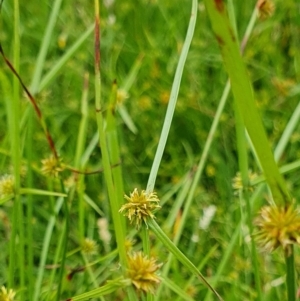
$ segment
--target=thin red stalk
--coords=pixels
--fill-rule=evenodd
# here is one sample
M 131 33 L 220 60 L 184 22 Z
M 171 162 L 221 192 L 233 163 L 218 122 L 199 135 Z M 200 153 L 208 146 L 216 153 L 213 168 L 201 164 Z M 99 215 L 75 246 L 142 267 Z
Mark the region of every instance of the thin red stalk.
M 43 119 L 41 110 L 38 106 L 36 101 L 32 95 L 23 82 L 20 76 L 13 66 L 10 62 L 5 55 L 1 43 L 0 45 L 0 52 L 6 64 L 13 73 L 18 79 L 23 89 L 28 97 L 30 101 L 33 106 L 38 118 L 45 133 L 46 137 L 47 140 L 51 150 L 55 158 L 58 159 L 58 155 L 55 146 L 54 142 L 50 133 L 47 128 Z
M 94 40 L 94 44 L 95 50 L 94 48 L 95 54 L 95 68 L 98 70 L 100 70 L 100 22 L 99 17 L 96 13 L 95 19 L 95 23 Z

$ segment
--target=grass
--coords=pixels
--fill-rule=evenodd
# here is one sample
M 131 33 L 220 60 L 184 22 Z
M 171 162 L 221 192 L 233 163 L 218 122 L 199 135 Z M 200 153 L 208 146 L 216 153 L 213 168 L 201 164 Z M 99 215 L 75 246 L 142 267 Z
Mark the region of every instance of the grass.
M 0 223 L 0 284 L 17 292 L 16 300 L 187 300 L 296 300 L 297 281 L 295 277 L 299 259 L 299 248 L 282 245 L 272 252 L 260 249 L 256 224 L 261 208 L 269 204 L 276 208 L 288 207 L 292 199 L 298 200 L 299 114 L 298 104 L 300 69 L 297 4 L 293 1 L 276 2 L 274 15 L 264 18 L 256 18 L 255 3 L 229 0 L 223 8 L 223 1 L 183 1 L 176 3 L 165 1 L 95 1 L 95 7 L 81 0 L 74 3 L 63 1 L 32 3 L 15 2 L 2 3 L 0 41 L 5 56 L 0 73 L 0 166 L 1 170 Z M 136 188 L 149 196 L 154 190 L 160 200 L 161 209 L 138 230 L 118 211 L 125 202 L 124 194 L 129 195 Z M 161 276 L 161 282 L 153 295 L 135 290 L 129 276 L 130 261 L 127 256 L 139 251 L 156 259 L 152 264 Z M 17 78 L 7 64 L 11 63 L 32 95 L 39 109 L 33 108 Z M 42 160 L 49 159 L 52 153 L 55 165 L 52 171 L 59 175 L 53 178 L 42 171 Z M 3 186 L 6 174 L 14 176 L 13 186 Z M 238 171 L 241 175 L 237 190 L 231 185 Z M 95 21 L 101 32 L 101 36 L 93 35 Z M 99 51 L 96 41 L 100 38 L 100 62 L 95 56 Z M 250 170 L 258 174 L 256 178 L 248 178 Z M 237 38 L 231 39 L 234 31 Z

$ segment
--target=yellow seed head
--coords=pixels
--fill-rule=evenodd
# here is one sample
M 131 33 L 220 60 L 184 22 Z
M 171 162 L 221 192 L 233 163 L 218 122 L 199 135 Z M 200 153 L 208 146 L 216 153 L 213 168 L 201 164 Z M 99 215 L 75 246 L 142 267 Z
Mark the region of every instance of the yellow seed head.
M 260 214 L 256 221 L 259 230 L 256 236 L 259 243 L 264 249 L 268 251 L 274 251 L 277 247 L 282 246 L 285 251 L 289 252 L 289 247 L 293 244 L 300 244 L 300 210 L 296 208 L 294 204 L 291 204 L 283 207 L 271 206 L 266 206 L 261 209 Z
M 83 253 L 87 254 L 88 255 L 96 254 L 97 252 L 98 247 L 96 242 L 94 240 L 87 238 L 85 238 L 82 244 L 81 248 Z
M 261 19 L 265 19 L 272 16 L 274 13 L 275 9 L 275 5 L 273 1 L 271 0 L 259 0 L 257 4 L 259 18 Z
M 136 243 L 136 241 L 132 239 L 126 239 L 124 245 L 125 243 L 125 248 L 127 253 L 131 252 L 135 243 Z
M 117 103 L 119 104 L 123 104 L 125 100 L 129 97 L 129 95 L 127 91 L 122 89 L 118 89 L 117 92 Z
M 2 286 L 0 292 L 0 301 L 13 301 L 16 293 L 11 289 L 7 290 L 6 287 Z
M 142 252 L 136 252 L 128 256 L 128 268 L 127 273 L 128 277 L 132 282 L 135 287 L 138 291 L 149 292 L 154 294 L 156 286 L 160 283 L 160 279 L 156 272 L 160 268 L 162 264 L 157 264 L 154 258 L 149 259 L 147 256 L 143 256 Z
M 153 212 L 158 209 L 162 207 L 158 206 L 159 200 L 155 192 L 147 193 L 143 190 L 139 193 L 136 187 L 130 195 L 130 197 L 126 195 L 124 196 L 127 201 L 127 203 L 122 206 L 119 212 L 125 211 L 124 216 L 127 216 L 131 223 L 135 223 L 137 229 L 139 229 L 143 220 L 147 224 L 147 218 L 155 218 Z
M 6 196 L 14 193 L 14 188 L 15 184 L 14 177 L 11 175 L 4 175 L 0 180 L 0 196 Z
M 58 174 L 63 171 L 63 169 L 61 165 L 61 160 L 56 159 L 52 154 L 51 156 L 47 158 L 42 160 L 42 168 L 41 170 L 44 175 L 54 177 L 58 177 Z
M 236 176 L 232 179 L 232 186 L 234 190 L 239 191 L 244 189 L 240 172 L 237 172 Z M 250 182 L 257 178 L 257 174 L 251 171 L 248 172 L 248 177 Z M 252 187 L 250 186 L 249 185 L 248 190 L 252 191 Z

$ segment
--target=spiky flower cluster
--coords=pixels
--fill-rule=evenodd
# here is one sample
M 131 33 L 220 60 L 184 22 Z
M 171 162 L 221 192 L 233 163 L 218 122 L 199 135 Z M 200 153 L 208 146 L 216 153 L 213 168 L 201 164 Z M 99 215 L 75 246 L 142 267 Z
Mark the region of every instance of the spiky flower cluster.
M 289 247 L 293 244 L 300 244 L 300 210 L 296 208 L 294 204 L 290 204 L 282 207 L 272 206 L 266 206 L 261 209 L 260 214 L 256 221 L 259 231 L 257 234 L 257 240 L 264 249 L 268 251 L 273 251 L 281 245 L 285 251 L 289 252 Z
M 120 104 L 124 103 L 124 102 L 129 96 L 126 90 L 120 89 L 118 89 L 117 92 L 117 103 Z
M 150 259 L 142 254 L 142 252 L 136 252 L 128 256 L 128 266 L 127 275 L 135 287 L 138 291 L 149 292 L 154 294 L 156 286 L 160 283 L 160 279 L 156 272 L 160 268 L 162 264 L 157 264 L 156 259 L 152 258 Z
M 88 255 L 96 254 L 97 252 L 98 247 L 97 243 L 93 240 L 89 238 L 85 238 L 83 242 L 82 243 L 81 248 L 82 252 Z
M 58 174 L 63 171 L 63 169 L 61 165 L 61 160 L 56 158 L 52 155 L 51 156 L 47 158 L 42 160 L 42 166 L 41 170 L 44 175 L 54 177 L 58 177 Z
M 0 180 L 0 196 L 7 196 L 14 193 L 14 189 L 15 183 L 14 176 L 10 175 L 4 175 Z
M 2 286 L 0 292 L 0 301 L 13 301 L 16 293 L 11 289 L 7 290 L 6 287 Z
M 275 5 L 273 1 L 271 0 L 259 0 L 257 4 L 259 18 L 261 19 L 265 19 L 273 15 L 275 10 Z
M 137 229 L 139 229 L 143 220 L 147 224 L 147 218 L 155 218 L 153 212 L 158 209 L 162 207 L 158 206 L 159 200 L 155 192 L 147 193 L 143 190 L 139 193 L 136 187 L 130 195 L 130 197 L 126 195 L 124 196 L 127 201 L 127 203 L 122 206 L 119 212 L 125 211 L 124 216 L 128 217 L 131 223 L 135 223 Z
M 232 186 L 234 190 L 239 191 L 244 189 L 242 181 L 241 174 L 240 172 L 237 172 L 236 176 L 232 179 Z M 248 172 L 248 177 L 250 182 L 257 178 L 257 174 L 251 171 Z M 252 189 L 253 188 L 249 186 L 248 188 L 251 192 Z

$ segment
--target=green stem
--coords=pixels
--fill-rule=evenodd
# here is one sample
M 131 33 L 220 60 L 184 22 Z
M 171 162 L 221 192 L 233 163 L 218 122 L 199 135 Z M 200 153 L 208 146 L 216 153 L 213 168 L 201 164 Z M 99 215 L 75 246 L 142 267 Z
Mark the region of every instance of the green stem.
M 58 285 L 56 299 L 58 301 L 62 300 L 61 299 L 61 292 L 64 274 L 65 272 L 65 264 L 67 251 L 68 239 L 69 235 L 70 217 L 68 201 L 72 199 L 73 199 L 74 191 L 71 192 L 73 193 L 69 195 L 69 197 L 64 200 L 63 208 L 65 221 L 63 230 L 62 234 L 64 238 L 63 241 L 62 252 L 61 257 L 61 261 L 58 280 Z M 64 185 L 62 179 L 60 179 L 61 185 L 61 190 L 65 192 Z
M 249 229 L 249 233 L 251 238 L 251 248 L 252 262 L 254 266 L 255 285 L 258 296 L 257 300 L 261 301 L 263 300 L 259 270 L 259 266 L 257 252 L 255 243 L 253 237 L 253 233 L 254 229 L 252 219 L 252 211 L 248 192 L 249 184 L 248 172 L 249 170 L 247 148 L 247 144 L 243 119 L 238 109 L 236 102 L 234 102 L 234 109 L 236 125 L 237 148 L 238 152 L 239 169 L 240 169 L 243 187 L 244 188 L 241 194 L 241 202 L 244 197 L 246 203 L 247 219 L 247 224 Z M 241 208 L 244 204 L 240 204 Z
M 154 219 L 148 219 L 148 224 L 151 230 L 153 231 L 156 236 L 173 255 L 191 272 L 198 276 L 200 279 L 209 290 L 214 293 L 217 298 L 221 301 L 224 301 L 221 297 L 217 292 L 208 282 L 193 263 L 182 253 L 166 235 L 155 221 Z
M 229 75 L 234 96 L 244 120 L 245 126 L 248 132 L 262 167 L 275 202 L 282 205 L 291 200 L 286 184 L 277 167 L 260 117 L 255 102 L 252 87 L 246 68 L 241 56 L 237 40 L 231 27 L 227 14 L 226 6 L 222 0 L 217 2 L 209 0 L 205 0 L 206 8 L 215 34 L 220 47 L 225 67 Z
M 116 113 L 117 101 L 117 85 L 114 81 L 112 88 L 106 120 L 107 120 L 106 134 L 107 138 L 108 146 L 110 157 L 110 162 L 113 167 L 112 172 L 113 181 L 115 185 L 115 188 L 117 197 L 116 197 L 118 204 L 119 209 L 124 203 L 124 189 L 122 173 L 120 148 L 119 145 L 117 129 Z M 123 229 L 126 234 L 126 219 L 121 219 Z
M 170 98 L 160 138 L 153 163 L 151 169 L 149 177 L 146 192 L 152 192 L 154 188 L 157 175 L 160 164 L 166 143 L 171 125 L 174 113 L 180 86 L 183 71 L 185 63 L 191 43 L 193 36 L 196 23 L 197 13 L 197 1 L 193 0 L 190 20 L 184 44 L 181 52 L 176 71 L 171 91 Z
M 104 130 L 104 122 L 102 113 L 101 94 L 101 85 L 100 62 L 100 14 L 99 1 L 95 0 L 95 98 L 96 116 L 98 128 L 99 139 L 102 157 L 104 172 L 110 203 L 115 232 L 119 254 L 121 264 L 123 269 L 126 268 L 127 264 L 126 252 L 124 243 L 125 241 L 125 235 L 122 227 L 121 216 L 119 213 L 119 205 L 115 191 L 112 175 L 111 165 L 108 150 L 105 131 Z
M 56 77 L 63 67 L 74 54 L 84 43 L 91 34 L 93 32 L 94 26 L 90 26 L 78 39 L 66 52 L 53 66 L 44 76 L 41 80 L 40 83 L 39 87 L 37 91 L 38 92 L 46 88 Z
M 108 149 L 105 130 L 104 129 L 104 119 L 102 114 L 101 93 L 101 84 L 100 61 L 100 11 L 99 0 L 95 0 L 95 62 L 95 99 L 96 117 L 98 129 L 99 139 L 101 151 L 104 170 L 104 175 L 108 192 L 111 209 L 117 244 L 118 252 L 121 265 L 123 272 L 125 273 L 127 265 L 127 259 L 125 245 L 125 234 L 122 225 L 121 215 L 119 213 L 119 204 L 113 181 L 113 177 L 111 169 L 111 164 Z M 126 291 L 130 300 L 131 301 L 137 300 L 137 297 L 133 288 L 129 286 Z
M 27 265 L 28 273 L 27 271 L 28 291 L 28 299 L 33 301 L 34 285 L 34 278 L 32 277 L 33 273 L 33 259 L 34 261 L 33 254 L 33 226 L 32 228 L 33 220 L 33 196 L 29 194 L 26 197 L 27 201 L 26 206 L 26 221 L 27 225 L 26 230 L 26 236 L 27 258 Z M 27 126 L 27 137 L 28 143 L 26 143 L 26 154 L 28 162 L 28 169 L 26 177 L 27 185 L 29 188 L 33 187 L 33 173 L 31 168 L 31 164 L 33 161 L 33 151 L 34 153 L 33 144 L 33 109 L 29 106 L 29 116 Z
M 64 231 L 60 231 L 60 228 L 59 230 L 59 237 L 56 243 L 55 255 L 54 256 L 53 265 L 59 267 L 60 264 L 62 251 L 64 243 L 65 237 Z M 53 291 L 56 291 L 57 287 L 57 282 L 55 278 L 57 271 L 57 269 L 53 269 L 51 272 L 51 273 L 47 280 L 48 280 L 48 294 L 46 299 L 44 300 L 48 301 L 53 300 Z
M 149 231 L 146 226 L 147 225 L 143 225 L 141 230 L 142 232 L 142 236 L 141 234 L 142 239 L 143 249 L 144 254 L 146 254 L 149 259 L 150 257 L 150 244 Z M 152 294 L 148 292 L 147 293 L 146 295 L 147 301 L 152 301 L 154 299 Z
M 120 288 L 124 288 L 131 284 L 129 280 L 120 278 L 107 282 L 109 283 L 105 285 L 98 288 L 82 294 L 71 298 L 67 300 L 75 301 L 79 301 L 88 300 L 95 297 L 96 299 L 97 297 L 113 293 L 115 291 Z
M 42 251 L 40 256 L 40 260 L 39 265 L 37 277 L 35 285 L 33 301 L 37 301 L 40 300 L 40 294 L 45 267 L 47 256 L 49 251 L 50 241 L 52 236 L 57 214 L 58 214 L 62 206 L 63 202 L 66 202 L 62 197 L 57 200 L 54 211 L 51 216 L 48 222 L 47 228 L 45 232 Z
M 86 133 L 88 122 L 88 94 L 89 74 L 85 72 L 84 78 L 84 82 L 82 95 L 81 102 L 81 119 L 78 133 L 76 149 L 75 160 L 75 167 L 79 170 L 81 170 L 83 166 L 81 160 L 86 140 Z M 84 238 L 85 234 L 85 224 L 84 219 L 85 221 L 84 190 L 84 182 L 85 176 L 80 174 L 78 177 L 78 186 L 77 190 L 78 194 L 78 200 L 79 222 L 79 234 L 81 242 Z
M 10 287 L 15 287 L 16 284 L 14 279 L 16 266 L 15 265 L 16 261 L 14 260 L 17 258 L 21 288 L 25 288 L 25 280 L 24 261 L 25 257 L 24 250 L 24 231 L 23 208 L 19 194 L 20 186 L 20 164 L 21 166 L 20 152 L 20 99 L 19 95 L 20 91 L 18 79 L 14 76 L 13 81 L 13 100 L 11 103 L 10 112 L 11 144 L 11 148 L 14 170 L 15 192 L 15 196 L 13 209 L 12 230 L 10 242 L 10 248 L 9 275 L 8 280 Z M 14 56 L 13 63 L 16 69 L 19 70 L 20 48 L 19 25 L 19 0 L 14 0 Z M 24 301 L 24 293 L 21 289 L 20 299 Z M 16 239 L 18 233 L 18 246 L 16 246 Z
M 59 11 L 61 6 L 62 0 L 55 0 L 52 7 L 52 11 L 47 25 L 45 33 L 43 36 L 43 38 L 38 56 L 36 62 L 35 71 L 32 80 L 31 87 L 31 91 L 33 95 L 37 93 L 39 90 L 39 86 L 42 73 L 47 53 L 51 40 L 53 31 Z
M 173 242 L 175 246 L 177 246 L 181 237 L 184 227 L 186 220 L 187 222 L 188 215 L 190 212 L 190 210 L 193 198 L 188 198 L 184 204 L 184 210 L 180 220 L 180 223 L 176 231 L 176 233 L 173 239 Z M 188 191 L 190 190 L 192 180 L 190 179 L 194 176 L 190 175 L 188 179 L 178 197 L 178 199 L 182 199 L 182 201 L 180 201 L 181 207 L 183 203 L 183 201 L 186 197 L 188 195 Z M 172 253 L 169 253 L 169 255 L 166 263 L 163 268 L 162 275 L 165 279 L 167 278 L 172 262 L 172 261 L 174 257 Z M 156 299 L 154 300 L 160 300 L 164 287 L 164 281 L 159 287 L 156 294 Z M 177 215 L 179 211 L 179 207 L 177 211 L 176 210 L 176 215 Z M 170 226 L 165 229 L 170 230 Z
M 296 284 L 295 267 L 294 254 L 294 250 L 293 246 L 290 246 L 290 249 L 288 250 L 288 254 L 285 254 L 286 266 L 286 280 L 287 290 L 288 300 L 291 301 L 296 301 Z

